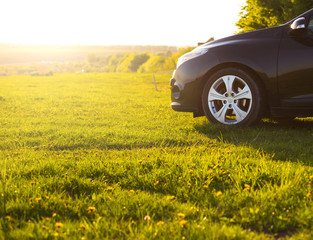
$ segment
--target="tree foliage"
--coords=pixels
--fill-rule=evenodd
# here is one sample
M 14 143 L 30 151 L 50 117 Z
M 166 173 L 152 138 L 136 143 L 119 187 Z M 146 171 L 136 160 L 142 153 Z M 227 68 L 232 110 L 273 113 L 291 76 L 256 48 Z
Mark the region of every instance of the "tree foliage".
M 104 56 L 98 56 L 93 53 L 88 54 L 86 58 L 86 64 L 84 67 L 85 72 L 95 72 L 99 71 L 110 72 L 138 72 L 145 73 L 168 72 L 173 71 L 176 67 L 177 62 L 178 58 L 187 52 L 191 51 L 194 47 L 186 47 L 188 48 L 183 48 L 174 54 L 170 51 L 159 53 L 156 55 L 152 53 L 127 53 L 123 54 L 121 53 L 112 55 Z
M 158 56 L 152 55 L 149 59 L 148 61 L 147 61 L 139 67 L 138 72 L 158 72 L 159 70 L 164 68 L 164 63 L 166 59 L 165 56 Z
M 307 1 L 299 0 L 246 0 L 246 4 L 244 5 L 240 14 L 240 18 L 236 24 L 239 29 L 239 33 L 251 31 L 259 29 L 271 27 L 279 25 L 287 22 L 291 20 L 302 13 L 313 8 L 313 0 L 305 0 Z
M 136 72 L 140 66 L 148 60 L 150 56 L 146 53 L 139 54 L 133 53 L 132 53 L 128 55 L 117 68 L 116 71 L 119 72 Z

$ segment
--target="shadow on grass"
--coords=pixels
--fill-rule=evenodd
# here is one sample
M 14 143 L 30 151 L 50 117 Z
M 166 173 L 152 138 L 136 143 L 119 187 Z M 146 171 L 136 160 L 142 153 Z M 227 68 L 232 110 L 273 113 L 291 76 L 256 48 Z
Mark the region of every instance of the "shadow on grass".
M 159 141 L 158 140 L 130 142 L 129 143 L 117 142 L 114 143 L 97 141 L 92 142 L 93 138 L 91 141 L 86 140 L 86 143 L 72 143 L 64 145 L 58 145 L 52 146 L 45 148 L 54 151 L 64 151 L 69 150 L 67 151 L 82 150 L 92 149 L 105 150 L 118 150 L 122 151 L 123 150 L 146 149 L 157 148 L 161 147 L 165 148 L 166 147 L 188 147 L 193 145 L 193 141 L 183 141 L 180 139 L 171 139 L 167 138 Z M 0 149 L 1 151 L 1 146 Z
M 267 119 L 262 120 L 258 125 L 246 128 L 241 128 L 230 126 L 214 125 L 207 123 L 195 125 L 194 128 L 200 133 L 210 138 L 218 139 L 219 141 L 233 144 L 238 146 L 243 145 L 259 149 L 269 154 L 273 155 L 273 160 L 300 162 L 306 165 L 313 166 L 313 118 L 308 119 L 298 119 L 282 122 L 278 122 Z

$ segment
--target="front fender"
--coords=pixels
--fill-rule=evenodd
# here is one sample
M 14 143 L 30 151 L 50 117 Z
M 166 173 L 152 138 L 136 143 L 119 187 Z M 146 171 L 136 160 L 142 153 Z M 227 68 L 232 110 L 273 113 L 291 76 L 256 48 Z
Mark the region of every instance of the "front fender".
M 203 76 L 211 69 L 215 66 L 219 64 L 218 59 L 212 52 L 211 54 L 209 49 L 209 52 L 204 55 L 198 57 L 185 62 L 176 69 L 174 73 L 171 81 L 172 91 L 172 108 L 178 111 L 194 112 L 196 116 L 198 112 L 202 112 L 201 105 L 199 107 L 199 100 L 202 96 L 198 94 L 201 87 Z

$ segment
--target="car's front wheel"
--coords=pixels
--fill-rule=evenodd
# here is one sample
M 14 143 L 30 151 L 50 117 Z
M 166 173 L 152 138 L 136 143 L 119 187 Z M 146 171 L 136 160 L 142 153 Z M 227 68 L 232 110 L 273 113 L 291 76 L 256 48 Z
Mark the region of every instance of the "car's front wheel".
M 257 81 L 249 74 L 241 69 L 231 68 L 219 70 L 209 78 L 204 87 L 202 98 L 202 103 L 204 112 L 209 121 L 213 123 L 218 123 L 228 125 L 249 126 L 260 120 L 262 115 L 264 106 L 263 102 L 264 100 L 262 96 L 261 88 Z

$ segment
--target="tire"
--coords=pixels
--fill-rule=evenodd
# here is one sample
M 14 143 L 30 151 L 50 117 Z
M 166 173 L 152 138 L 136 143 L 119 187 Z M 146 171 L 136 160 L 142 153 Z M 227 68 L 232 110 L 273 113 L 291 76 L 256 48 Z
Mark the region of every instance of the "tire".
M 252 125 L 260 120 L 263 114 L 264 108 L 264 98 L 262 88 L 252 76 L 243 70 L 235 68 L 227 68 L 218 71 L 212 75 L 207 81 L 204 86 L 202 97 L 202 104 L 204 112 L 207 118 L 211 123 L 218 124 L 244 126 L 248 126 Z

